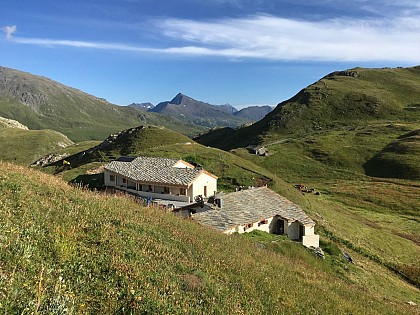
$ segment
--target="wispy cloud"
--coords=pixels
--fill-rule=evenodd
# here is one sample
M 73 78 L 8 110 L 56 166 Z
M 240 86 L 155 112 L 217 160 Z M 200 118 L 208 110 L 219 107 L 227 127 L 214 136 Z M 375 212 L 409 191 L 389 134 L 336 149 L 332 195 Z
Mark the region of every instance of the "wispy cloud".
M 112 43 L 34 38 L 12 37 L 17 27 L 7 26 L 2 28 L 8 39 L 17 43 L 48 46 L 64 46 L 95 49 L 127 51 L 143 53 L 156 53 L 185 56 L 211 56 L 224 57 L 236 60 L 250 58 L 272 60 L 355 61 L 389 61 L 411 63 L 420 63 L 420 16 L 403 16 L 390 19 L 358 19 L 340 18 L 318 21 L 309 21 L 281 18 L 268 15 L 257 15 L 249 17 L 234 19 L 224 19 L 207 22 L 182 19 L 168 19 L 155 23 L 155 28 L 161 36 L 161 45 L 168 38 L 177 44 L 170 47 L 159 48 L 125 44 L 121 43 Z
M 362 60 L 371 61 L 397 61 L 420 62 L 420 19 L 412 17 L 403 17 L 390 20 L 371 20 L 335 19 L 313 22 L 287 19 L 264 15 L 260 15 L 242 19 L 233 19 L 210 22 L 199 22 L 190 20 L 170 19 L 161 24 L 164 34 L 169 37 L 187 42 L 195 46 L 208 48 L 214 51 L 221 51 L 232 54 L 232 57 L 249 57 L 280 60 L 302 60 L 358 61 Z
M 1 28 L 3 32 L 4 32 L 7 39 L 10 39 L 12 36 L 15 31 L 16 33 L 16 29 L 17 29 L 15 25 L 11 25 L 13 26 L 5 26 Z

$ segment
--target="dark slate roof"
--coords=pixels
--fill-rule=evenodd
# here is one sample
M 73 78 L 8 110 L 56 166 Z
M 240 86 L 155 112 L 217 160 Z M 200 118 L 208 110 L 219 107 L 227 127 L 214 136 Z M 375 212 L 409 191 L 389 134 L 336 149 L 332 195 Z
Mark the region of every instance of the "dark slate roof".
M 182 168 L 172 167 L 180 160 L 167 158 L 145 157 L 137 157 L 131 161 L 125 159 L 113 161 L 106 165 L 105 169 L 119 174 L 135 181 L 150 183 L 159 183 L 163 184 L 187 186 L 191 184 L 203 170 L 191 168 Z
M 192 218 L 200 223 L 214 228 L 218 230 L 225 231 L 233 228 L 237 226 L 251 223 L 255 223 L 272 217 L 278 215 L 290 221 L 298 221 L 304 225 L 315 225 L 314 221 L 308 217 L 302 209 L 297 205 L 266 187 L 250 189 L 227 194 L 222 196 L 222 209 L 206 203 L 205 208 L 198 209 L 199 213 L 193 214 Z
M 121 162 L 132 162 L 135 158 L 136 160 L 136 157 L 128 156 L 123 156 L 119 157 L 116 161 Z

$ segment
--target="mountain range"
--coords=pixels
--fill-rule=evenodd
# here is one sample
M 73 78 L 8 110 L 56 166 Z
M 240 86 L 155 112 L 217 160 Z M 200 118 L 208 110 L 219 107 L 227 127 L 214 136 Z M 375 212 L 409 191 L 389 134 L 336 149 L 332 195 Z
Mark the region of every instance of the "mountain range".
M 148 102 L 144 102 L 146 103 L 132 103 L 126 106 L 132 107 L 137 109 L 142 110 L 148 111 L 154 108 L 155 107 L 152 103 Z
M 164 126 L 187 135 L 192 135 L 202 132 L 206 129 L 218 126 L 236 127 L 254 121 L 258 120 L 272 109 L 268 107 L 255 108 L 238 111 L 229 104 L 217 106 L 198 101 L 180 93 L 171 101 L 159 103 L 156 107 L 149 103 L 131 104 L 127 106 L 120 106 L 112 104 L 104 99 L 90 95 L 47 78 L 8 68 L 0 67 L 0 115 L 8 119 L 16 120 L 32 129 L 51 129 L 61 132 L 74 141 L 91 140 L 101 140 L 111 133 L 144 124 Z
M 193 134 L 204 130 L 204 128 L 169 117 L 150 112 L 141 112 L 131 107 L 114 105 L 101 98 L 96 97 L 44 77 L 4 67 L 0 67 L 0 116 L 18 121 L 31 129 L 50 129 L 58 131 L 64 134 L 74 141 L 91 140 L 102 140 L 111 133 L 143 124 L 166 126 L 186 134 Z
M 192 98 L 181 93 L 178 93 L 172 100 L 159 103 L 155 106 L 150 103 L 134 103 L 127 106 L 146 111 L 157 113 L 182 120 L 191 123 L 209 128 L 218 127 L 237 127 L 244 124 L 257 121 L 261 119 L 273 109 L 269 106 L 252 106 L 239 110 L 229 104 L 219 105 L 214 105 L 199 101 Z

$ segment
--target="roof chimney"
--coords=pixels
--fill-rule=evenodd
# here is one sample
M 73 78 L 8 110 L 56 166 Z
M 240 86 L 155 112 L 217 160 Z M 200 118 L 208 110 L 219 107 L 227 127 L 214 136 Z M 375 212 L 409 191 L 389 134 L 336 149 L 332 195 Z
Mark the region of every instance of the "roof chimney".
M 223 208 L 223 201 L 222 197 L 218 197 L 216 200 L 216 205 L 217 203 L 218 208 Z

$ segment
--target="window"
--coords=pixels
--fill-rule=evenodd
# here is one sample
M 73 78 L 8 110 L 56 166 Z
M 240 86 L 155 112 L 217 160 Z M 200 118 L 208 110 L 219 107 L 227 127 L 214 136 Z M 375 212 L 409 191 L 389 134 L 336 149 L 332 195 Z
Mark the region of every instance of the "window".
M 169 194 L 170 192 L 170 191 L 169 187 L 165 186 L 164 187 L 164 194 Z
M 207 197 L 207 186 L 204 186 L 204 197 Z
M 127 182 L 126 178 L 122 178 L 122 183 L 126 184 L 125 183 Z
M 152 187 L 152 185 L 149 185 L 148 190 L 148 192 L 153 192 Z
M 244 231 L 249 230 L 247 229 L 252 228 L 253 224 L 251 223 L 244 226 Z
M 267 220 L 263 220 L 258 223 L 258 226 L 265 225 L 263 224 L 268 224 L 268 220 L 266 219 Z
M 253 227 L 253 224 L 251 223 L 244 226 L 244 231 L 248 230 L 248 229 Z
M 110 177 L 109 178 L 111 182 L 115 182 L 115 175 L 110 175 Z
M 184 188 L 180 188 L 180 195 L 186 195 L 186 189 Z

